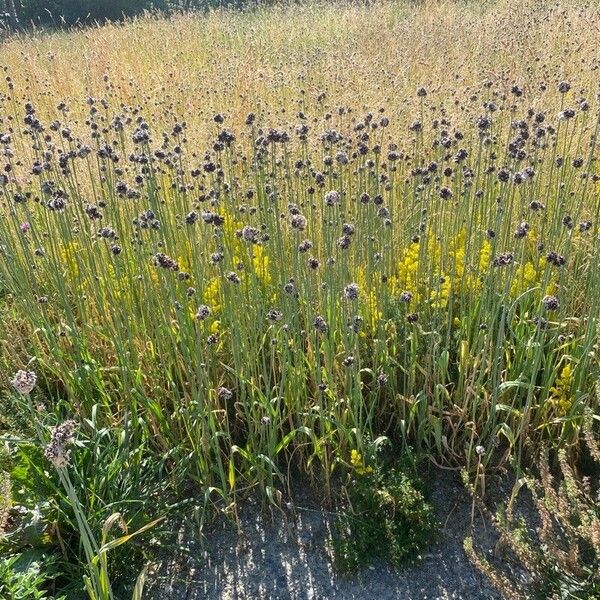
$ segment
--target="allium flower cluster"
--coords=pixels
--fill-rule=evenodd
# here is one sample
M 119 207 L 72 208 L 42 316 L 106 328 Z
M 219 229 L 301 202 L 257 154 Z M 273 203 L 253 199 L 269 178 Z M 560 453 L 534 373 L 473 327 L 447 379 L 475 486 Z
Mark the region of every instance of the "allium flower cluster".
M 359 291 L 359 287 L 357 283 L 351 283 L 344 287 L 344 297 L 348 300 L 353 301 L 358 299 Z
M 559 309 L 560 305 L 558 300 L 555 296 L 547 295 L 542 299 L 542 303 L 545 309 L 549 311 L 555 311 Z
M 340 202 L 340 194 L 338 191 L 332 190 L 326 194 L 325 198 L 325 202 L 327 206 L 332 206 Z
M 326 333 L 328 329 L 328 327 L 327 323 L 323 317 L 321 316 L 316 316 L 314 320 L 313 324 L 316 330 L 321 333 Z
M 168 256 L 163 253 L 158 253 L 154 255 L 154 264 L 158 267 L 175 271 L 179 271 L 179 266 L 177 261 Z
M 218 395 L 221 400 L 230 400 L 233 396 L 233 392 L 229 389 L 225 387 L 220 387 L 218 390 Z
M 514 255 L 510 252 L 506 252 L 500 254 L 494 259 L 492 263 L 494 267 L 498 267 L 507 266 L 513 263 Z
M 12 386 L 21 394 L 25 395 L 29 395 L 34 388 L 37 381 L 37 377 L 34 371 L 29 371 L 19 370 L 14 376 L 11 382 Z
M 199 320 L 205 320 L 211 313 L 210 307 L 206 305 L 200 305 L 197 310 L 196 315 L 196 319 Z
M 70 457 L 70 451 L 66 448 L 74 440 L 75 424 L 74 420 L 68 420 L 54 429 L 50 443 L 44 448 L 44 456 L 57 468 L 63 468 L 68 466 Z

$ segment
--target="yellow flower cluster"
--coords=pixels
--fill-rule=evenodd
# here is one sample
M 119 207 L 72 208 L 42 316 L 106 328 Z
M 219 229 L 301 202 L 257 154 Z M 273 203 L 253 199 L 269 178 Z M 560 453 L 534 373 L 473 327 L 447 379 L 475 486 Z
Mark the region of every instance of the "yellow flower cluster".
M 254 247 L 252 263 L 255 274 L 259 280 L 266 285 L 272 284 L 272 277 L 269 268 L 270 259 L 263 246 L 258 245 Z
M 481 273 L 485 272 L 491 264 L 492 260 L 492 245 L 489 240 L 485 240 L 480 251 L 479 259 L 478 270 Z
M 560 416 L 564 416 L 571 407 L 573 399 L 572 395 L 573 375 L 572 369 L 570 364 L 566 364 L 561 371 L 555 382 L 554 386 L 550 388 L 550 396 L 549 400 L 555 411 Z
M 489 240 L 485 240 L 479 253 L 478 273 L 467 273 L 466 252 L 467 231 L 463 228 L 456 237 L 450 243 L 447 251 L 448 263 L 445 269 L 440 273 L 442 254 L 442 245 L 433 237 L 429 238 L 427 245 L 427 269 L 422 269 L 424 273 L 439 273 L 436 277 L 441 281 L 440 285 L 430 292 L 428 296 L 433 308 L 443 309 L 447 307 L 449 298 L 456 286 L 462 286 L 466 292 L 475 292 L 481 289 L 483 284 L 480 274 L 489 269 L 492 256 L 492 246 Z M 406 290 L 413 294 L 413 301 L 419 302 L 419 283 L 417 279 L 419 267 L 420 242 L 412 242 L 401 254 L 401 259 L 398 265 L 397 275 L 393 275 L 389 280 L 390 290 L 393 297 Z M 420 289 L 421 296 L 427 296 L 427 290 Z
M 60 252 L 60 256 L 62 263 L 66 268 L 66 275 L 74 280 L 78 278 L 80 273 L 78 263 L 76 257 L 81 250 L 79 243 L 76 241 L 70 241 L 62 245 Z
M 483 275 L 490 267 L 492 260 L 492 245 L 489 240 L 485 240 L 479 252 L 479 256 L 476 273 L 469 273 L 466 278 L 466 283 L 465 283 L 467 291 L 472 292 L 478 292 L 482 290 L 483 286 Z
M 417 285 L 417 274 L 419 266 L 419 252 L 420 250 L 418 242 L 413 242 L 404 250 L 403 257 L 398 266 L 398 284 L 404 289 L 416 289 Z
M 239 239 L 235 234 L 237 230 L 241 228 L 243 224 L 241 221 L 237 221 L 227 210 L 223 210 L 223 215 L 224 221 L 223 226 L 224 238 L 233 242 L 235 250 L 239 250 L 242 245 Z
M 539 280 L 538 271 L 532 262 L 530 260 L 516 268 L 513 279 L 511 284 L 510 293 L 512 297 L 516 297 L 522 294 L 531 288 L 536 286 Z
M 209 306 L 211 310 L 215 313 L 219 312 L 221 308 L 220 301 L 220 280 L 217 276 L 211 279 L 204 292 L 204 302 Z
M 516 268 L 510 290 L 510 294 L 514 299 L 528 290 L 541 286 L 547 263 L 546 259 L 542 257 L 536 260 L 526 262 Z M 536 290 L 536 297 L 548 294 L 552 295 L 556 293 L 558 288 L 557 283 L 554 279 L 553 281 L 548 281 L 548 285 L 543 289 Z
M 191 260 L 188 259 L 187 256 L 190 256 L 189 249 L 188 250 L 185 255 L 179 255 L 176 259 L 180 269 L 182 271 L 189 273 L 191 272 Z
M 458 235 L 454 238 L 450 244 L 450 249 L 449 254 L 452 262 L 453 274 L 458 278 L 462 278 L 465 272 L 466 237 L 466 230 L 462 228 Z
M 357 474 L 361 475 L 371 473 L 373 470 L 371 466 L 366 466 L 363 458 L 361 454 L 355 449 L 351 450 L 350 462 L 354 469 Z
M 356 270 L 354 278 L 358 285 L 362 293 L 361 298 L 361 303 L 364 308 L 365 313 L 364 315 L 366 324 L 372 329 L 375 329 L 378 320 L 382 318 L 383 314 L 379 307 L 379 300 L 375 289 L 372 289 L 368 283 L 364 267 L 360 266 Z
M 401 253 L 401 258 L 398 265 L 396 274 L 391 275 L 388 281 L 390 292 L 392 296 L 396 296 L 400 294 L 404 291 L 410 291 L 413 295 L 413 300 L 417 301 L 417 275 L 419 267 L 419 259 L 420 247 L 419 242 L 411 242 Z
M 420 264 L 420 241 L 412 242 L 401 251 L 396 273 L 387 280 L 392 298 L 396 297 L 404 291 L 411 292 L 414 304 L 423 299 L 428 299 L 433 309 L 445 309 L 452 294 L 461 292 L 466 293 L 478 293 L 483 287 L 484 275 L 491 267 L 493 249 L 490 240 L 484 240 L 479 251 L 477 262 L 471 266 L 467 265 L 467 233 L 465 229 L 461 229 L 457 236 L 450 241 L 444 254 L 445 260 L 442 260 L 442 246 L 436 238 L 430 237 L 427 243 L 427 251 L 425 255 L 426 265 Z M 532 288 L 541 286 L 546 266 L 546 258 L 540 257 L 525 262 L 517 267 L 512 278 L 510 289 L 510 295 L 515 298 Z M 538 294 L 555 294 L 557 286 L 553 280 L 544 290 L 538 290 Z M 374 317 L 376 313 L 377 298 L 369 297 L 369 314 Z M 364 272 L 359 268 L 356 280 L 364 289 Z M 432 290 L 425 289 L 424 279 L 431 277 L 435 284 Z

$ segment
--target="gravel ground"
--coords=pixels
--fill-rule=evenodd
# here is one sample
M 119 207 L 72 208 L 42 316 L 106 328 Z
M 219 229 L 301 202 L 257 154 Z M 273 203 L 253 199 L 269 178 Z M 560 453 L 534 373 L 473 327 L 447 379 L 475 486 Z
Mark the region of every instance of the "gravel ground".
M 203 545 L 181 530 L 179 539 L 180 553 L 167 555 L 155 568 L 147 587 L 147 597 L 153 600 L 198 600 L 202 599 L 245 600 L 269 599 L 274 600 L 430 600 L 437 599 L 500 600 L 500 596 L 472 566 L 462 548 L 464 538 L 469 534 L 471 522 L 471 503 L 456 473 L 438 471 L 431 481 L 431 499 L 442 527 L 440 538 L 417 562 L 398 571 L 393 571 L 383 564 L 375 563 L 354 577 L 343 577 L 334 571 L 331 550 L 331 540 L 334 515 L 318 508 L 314 496 L 303 492 L 294 495 L 295 503 L 291 510 L 274 514 L 262 511 L 259 504 L 247 501 L 240 510 L 240 533 L 229 522 L 218 522 L 208 530 Z M 482 548 L 492 548 L 496 540 L 492 528 L 476 514 L 477 543 Z

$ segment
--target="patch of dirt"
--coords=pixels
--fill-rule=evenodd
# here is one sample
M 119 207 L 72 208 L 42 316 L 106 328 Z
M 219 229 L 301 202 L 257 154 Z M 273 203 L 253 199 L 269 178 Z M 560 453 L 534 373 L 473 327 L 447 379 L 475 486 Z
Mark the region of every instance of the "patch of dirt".
M 500 596 L 471 564 L 463 551 L 463 540 L 471 532 L 471 500 L 461 483 L 458 474 L 450 471 L 436 471 L 430 482 L 430 498 L 441 526 L 439 539 L 411 564 L 395 571 L 384 564 L 375 563 L 352 577 L 340 575 L 334 569 L 331 544 L 335 514 L 318 508 L 314 492 L 304 491 L 294 495 L 295 501 L 285 512 L 264 512 L 257 503 L 248 500 L 240 509 L 240 531 L 224 520 L 218 521 L 207 532 L 203 544 L 183 528 L 179 543 L 180 550 L 165 556 L 155 567 L 149 579 L 146 597 L 152 600 L 198 600 L 202 599 L 241 600 L 392 600 L 424 600 L 443 599 L 500 600 Z M 478 547 L 491 551 L 496 541 L 495 531 L 476 510 L 474 531 Z

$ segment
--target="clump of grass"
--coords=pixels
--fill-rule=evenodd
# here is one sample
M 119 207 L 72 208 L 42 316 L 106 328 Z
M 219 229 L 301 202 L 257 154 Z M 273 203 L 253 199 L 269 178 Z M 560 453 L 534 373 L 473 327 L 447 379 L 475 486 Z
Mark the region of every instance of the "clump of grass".
M 366 464 L 361 454 L 354 450 L 351 457 L 352 471 L 344 489 L 346 497 L 336 522 L 336 532 L 333 539 L 334 558 L 341 572 L 352 573 L 371 564 L 376 559 L 387 561 L 391 566 L 396 567 L 418 559 L 421 553 L 434 538 L 439 527 L 435 519 L 432 507 L 425 498 L 422 482 L 418 478 L 413 465 L 408 464 L 387 466 Z
M 0 534 L 0 550 L 14 558 L 17 565 L 33 563 L 33 569 L 26 568 L 27 577 L 37 575 L 32 580 L 40 583 L 40 592 L 59 589 L 68 595 L 85 593 L 93 600 L 109 600 L 133 592 L 135 598 L 141 597 L 145 575 L 144 568 L 133 587 L 129 582 L 141 561 L 140 548 L 132 547 L 131 540 L 163 519 L 150 520 L 148 516 L 165 504 L 150 505 L 149 498 L 157 492 L 154 486 L 146 486 L 135 493 L 121 484 L 131 485 L 131 473 L 122 474 L 136 466 L 136 452 L 127 453 L 129 464 L 106 461 L 107 456 L 118 462 L 120 452 L 107 432 L 95 431 L 91 439 L 84 440 L 77 432 L 77 425 L 73 420 L 57 424 L 44 406 L 35 402 L 37 377 L 33 371 L 21 371 L 11 380 L 17 394 L 11 400 L 11 406 L 16 409 L 27 424 L 22 432 L 17 430 L 4 437 L 10 450 L 3 458 L 4 477 L 0 500 L 3 511 Z M 104 470 L 92 478 L 80 469 L 89 463 L 102 464 Z M 53 567 L 51 574 L 36 568 L 37 563 Z M 119 537 L 110 537 L 118 526 L 124 533 Z M 96 494 L 102 494 L 103 503 L 98 507 Z M 97 459 L 92 461 L 86 453 L 91 451 Z M 127 519 L 119 512 L 118 508 L 126 509 Z M 13 584 L 21 584 L 20 574 Z M 129 528 L 138 528 L 132 534 Z M 143 485 L 143 475 L 138 482 Z
M 594 479 L 578 475 L 569 464 L 564 448 L 558 451 L 558 475 L 553 477 L 547 451 L 543 452 L 538 463 L 539 476 L 529 475 L 524 482 L 531 493 L 540 524 L 534 535 L 523 517 L 516 517 L 513 512 L 514 498 L 494 520 L 501 536 L 499 546 L 508 551 L 504 566 L 493 565 L 476 551 L 471 538 L 466 540 L 465 548 L 472 561 L 490 580 L 497 588 L 512 598 L 538 598 L 593 599 L 600 598 L 600 518 L 597 477 L 600 467 L 600 448 L 597 437 L 588 422 L 585 437 Z M 517 568 L 509 568 L 514 563 Z
M 0 557 L 0 593 L 4 598 L 30 600 L 66 600 L 66 596 L 58 596 L 50 595 L 47 590 L 57 572 L 53 567 L 56 562 L 53 558 L 42 554 L 33 559 L 30 553 L 10 555 L 4 554 Z

